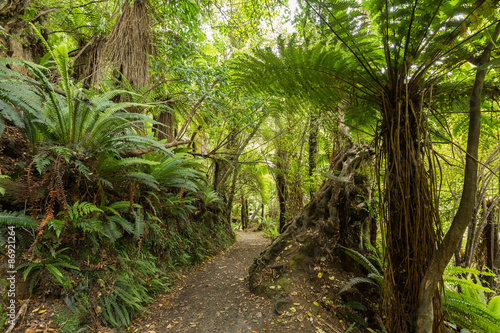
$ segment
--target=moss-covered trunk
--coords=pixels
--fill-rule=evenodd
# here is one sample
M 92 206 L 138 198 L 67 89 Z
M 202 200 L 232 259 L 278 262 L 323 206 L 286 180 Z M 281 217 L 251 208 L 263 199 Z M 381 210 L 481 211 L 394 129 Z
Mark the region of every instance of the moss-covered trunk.
M 289 244 L 291 240 L 295 240 L 305 249 L 309 248 L 322 249 L 326 251 L 335 251 L 335 245 L 339 244 L 351 248 L 361 249 L 362 233 L 369 220 L 369 214 L 368 203 L 364 200 L 370 196 L 370 184 L 367 177 L 357 172 L 363 162 L 371 162 L 374 151 L 365 145 L 355 144 L 346 144 L 336 155 L 333 170 L 339 170 L 327 175 L 327 179 L 314 195 L 312 199 L 304 208 L 302 212 L 289 221 L 284 227 L 282 232 L 261 254 L 254 262 L 250 269 L 249 284 L 250 290 L 255 291 L 259 287 L 261 272 L 272 263 Z M 304 255 L 311 255 L 309 252 Z

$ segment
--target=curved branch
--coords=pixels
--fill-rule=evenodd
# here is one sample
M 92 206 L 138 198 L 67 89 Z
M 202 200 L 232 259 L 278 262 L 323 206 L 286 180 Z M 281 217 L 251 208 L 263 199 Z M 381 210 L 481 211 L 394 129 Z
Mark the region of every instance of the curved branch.
M 419 304 L 417 322 L 417 333 L 431 333 L 432 329 L 434 316 L 433 311 L 433 297 L 447 265 L 463 235 L 472 216 L 474 209 L 477 186 L 478 152 L 480 133 L 481 107 L 481 96 L 487 70 L 478 68 L 472 90 L 470 100 L 470 113 L 469 128 L 467 144 L 467 152 L 464 176 L 464 182 L 461 201 L 457 213 L 453 219 L 452 224 L 444 239 L 433 256 L 419 287 Z M 481 65 L 489 62 L 494 45 L 500 33 L 500 23 L 497 23 L 491 41 L 478 59 Z
M 154 147 L 150 147 L 146 148 L 127 151 L 120 155 L 123 157 L 135 157 L 143 155 L 151 152 L 155 150 Z M 163 147 L 167 149 L 169 148 L 176 147 L 182 145 L 190 144 L 191 142 L 190 140 L 182 141 L 175 140 L 171 142 L 163 145 Z

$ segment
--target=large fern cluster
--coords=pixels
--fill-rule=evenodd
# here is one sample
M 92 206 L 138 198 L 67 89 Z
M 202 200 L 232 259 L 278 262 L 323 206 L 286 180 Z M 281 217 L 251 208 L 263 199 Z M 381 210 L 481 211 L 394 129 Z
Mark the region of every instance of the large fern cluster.
M 445 273 L 444 277 L 445 287 L 445 298 L 444 305 L 446 319 L 458 327 L 472 330 L 479 332 L 491 333 L 500 331 L 500 296 L 495 296 L 488 301 L 487 294 L 494 292 L 490 289 L 483 286 L 479 276 L 485 274 L 489 275 L 492 273 L 487 273 L 472 269 L 457 267 L 449 267 Z
M 34 293 L 40 280 L 48 277 L 51 282 L 64 289 L 66 305 L 75 317 L 80 310 L 82 323 L 91 321 L 90 313 L 96 314 L 93 319 L 113 326 L 128 326 L 133 315 L 144 310 L 143 304 L 151 300 L 151 293 L 165 290 L 169 286 L 161 267 L 172 269 L 179 265 L 191 264 L 226 247 L 234 240 L 232 231 L 218 220 L 218 198 L 204 180 L 206 171 L 202 164 L 184 152 L 167 150 L 153 138 L 151 127 L 155 122 L 144 114 L 127 111 L 146 107 L 138 103 L 114 103 L 117 95 L 134 95 L 124 90 L 85 93 L 76 86 L 70 76 L 71 67 L 66 46 L 62 45 L 50 48 L 40 34 L 42 41 L 47 48 L 60 78 L 56 86 L 48 80 L 49 68 L 24 61 L 0 58 L 0 117 L 14 123 L 25 135 L 32 144 L 34 157 L 27 169 L 29 212 L 1 212 L 0 217 L 0 236 L 6 224 L 24 227 L 15 236 L 27 246 L 22 247 L 33 260 L 20 266 Z M 9 69 L 11 65 L 24 66 L 31 73 L 28 77 Z M 69 247 L 74 249 L 70 259 L 62 252 Z M 160 256 L 164 260 L 161 264 L 154 255 Z M 140 99 L 140 95 L 125 100 Z M 37 187 L 45 190 L 36 193 Z

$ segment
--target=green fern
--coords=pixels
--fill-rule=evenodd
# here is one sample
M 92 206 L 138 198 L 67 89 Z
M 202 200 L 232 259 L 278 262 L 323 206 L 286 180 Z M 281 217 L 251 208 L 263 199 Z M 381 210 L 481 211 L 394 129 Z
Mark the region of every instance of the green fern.
M 112 292 L 108 294 L 104 293 L 99 300 L 102 310 L 101 317 L 105 323 L 115 327 L 125 327 L 130 325 L 133 316 L 139 313 L 147 312 L 143 304 L 152 300 L 150 292 L 164 292 L 168 290 L 168 284 L 159 281 L 165 277 L 164 273 L 157 268 L 154 263 L 155 258 L 151 256 L 142 257 L 132 261 L 127 254 L 123 252 L 117 257 L 119 265 L 118 274 L 112 285 Z M 129 268 L 133 266 L 133 271 Z
M 9 225 L 19 227 L 29 227 L 36 228 L 38 225 L 38 221 L 31 217 L 26 215 L 22 212 L 18 212 L 0 211 L 0 224 L 5 225 Z
M 346 254 L 347 254 L 366 269 L 368 270 L 368 272 L 377 276 L 381 276 L 380 272 L 379 271 L 367 258 L 357 251 L 340 245 L 336 245 L 340 248 L 343 249 Z
M 0 186 L 1 184 L 1 180 L 4 179 L 10 179 L 10 177 L 6 175 L 0 175 Z M 0 188 L 0 196 L 6 195 L 5 194 L 5 187 L 4 189 L 1 185 Z M 1 130 L 0 132 L 1 134 Z
M 155 177 L 146 173 L 140 172 L 128 172 L 127 175 L 130 178 L 146 186 L 154 189 L 159 191 L 160 190 L 158 181 Z
M 370 278 L 360 277 L 355 277 L 351 279 L 350 279 L 346 285 L 339 291 L 339 294 L 341 294 L 345 292 L 349 289 L 357 285 L 358 284 L 365 283 L 370 284 L 375 286 L 379 286 L 374 280 Z
M 25 281 L 30 280 L 29 289 L 31 294 L 36 286 L 37 286 L 43 272 L 47 271 L 57 284 L 69 289 L 73 286 L 71 280 L 67 274 L 65 274 L 65 270 L 80 270 L 79 268 L 69 263 L 70 257 L 61 253 L 69 249 L 68 248 L 64 248 L 57 251 L 52 251 L 52 256 L 49 258 L 43 258 L 37 261 L 27 262 L 20 265 L 16 268 L 16 271 L 23 270 L 23 276 Z
M 85 217 L 91 213 L 94 212 L 98 212 L 102 213 L 104 212 L 93 204 L 88 202 L 80 202 L 78 201 L 73 204 L 73 206 L 67 206 L 67 210 L 69 215 L 69 219 L 73 221 L 75 221 L 79 219 L 80 218 Z
M 493 296 L 495 297 L 491 298 L 488 304 L 488 310 L 494 313 L 498 316 L 500 316 L 500 296 Z
M 492 298 L 488 304 L 485 292 L 493 292 L 492 290 L 483 286 L 478 276 L 483 273 L 475 269 L 458 267 L 448 267 L 445 272 L 443 279 L 445 283 L 445 299 L 443 303 L 446 319 L 462 328 L 466 328 L 474 331 L 487 333 L 494 332 L 500 332 L 500 312 L 497 308 L 497 304 L 500 300 L 499 296 Z M 456 285 L 461 287 L 460 293 L 453 289 Z M 495 274 L 485 272 L 488 276 Z M 468 275 L 464 279 L 463 275 Z M 460 275 L 463 277 L 456 276 Z

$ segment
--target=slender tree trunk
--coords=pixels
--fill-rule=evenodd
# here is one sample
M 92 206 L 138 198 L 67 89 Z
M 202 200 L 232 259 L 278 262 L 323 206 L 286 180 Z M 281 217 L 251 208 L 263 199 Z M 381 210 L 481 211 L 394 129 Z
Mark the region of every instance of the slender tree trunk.
M 228 224 L 231 225 L 232 219 L 232 211 L 233 207 L 234 197 L 236 193 L 236 185 L 238 174 L 238 168 L 234 166 L 233 170 L 231 187 L 229 193 L 229 195 L 227 199 L 227 206 L 226 204 L 227 216 Z
M 241 219 L 242 229 L 244 230 L 248 228 L 249 217 L 248 216 L 248 200 L 242 193 L 241 203 L 242 201 L 241 208 Z
M 279 218 L 279 231 L 281 232 L 286 223 L 286 185 L 284 176 L 281 170 L 278 170 L 278 173 L 276 177 L 276 183 L 278 195 L 279 203 L 279 209 L 280 213 Z
M 214 162 L 214 170 L 213 183 L 213 187 L 215 191 L 218 191 L 220 181 L 221 173 L 221 169 L 220 162 L 216 160 Z
M 474 211 L 475 200 L 477 188 L 478 154 L 480 131 L 481 109 L 481 96 L 487 70 L 479 68 L 490 60 L 491 52 L 500 32 L 500 23 L 498 23 L 492 36 L 492 41 L 486 48 L 477 60 L 478 68 L 472 89 L 470 100 L 470 110 L 469 127 L 467 145 L 467 151 L 462 196 L 459 207 L 449 230 L 444 239 L 432 257 L 430 264 L 423 279 L 420 284 L 419 289 L 417 328 L 417 333 L 431 333 L 434 319 L 433 304 L 439 282 L 446 267 L 458 244 L 461 240 Z
M 279 220 L 279 232 L 281 233 L 286 223 L 286 215 L 287 211 L 286 207 L 287 195 L 287 189 L 285 175 L 286 170 L 284 163 L 284 152 L 278 147 L 277 156 L 278 160 L 276 164 L 276 184 L 279 203 L 279 209 L 280 213 Z
M 313 172 L 316 168 L 316 158 L 318 151 L 317 145 L 318 127 L 318 121 L 319 117 L 316 115 L 312 115 L 310 119 L 309 129 L 310 127 L 308 144 L 309 146 L 309 155 L 308 174 L 312 178 Z M 315 192 L 316 191 L 312 188 L 309 189 L 311 200 Z
M 495 225 L 496 214 L 498 214 L 498 208 L 494 207 L 491 212 L 487 217 L 487 223 L 484 229 L 483 235 L 485 243 L 485 265 L 490 271 L 494 272 L 496 271 L 495 262 L 495 256 L 498 251 L 499 245 L 498 229 L 496 223 Z M 490 289 L 495 289 L 495 281 L 494 276 L 484 276 L 485 281 L 487 282 Z M 486 204 L 487 208 L 493 208 L 489 207 L 495 203 L 490 202 Z

